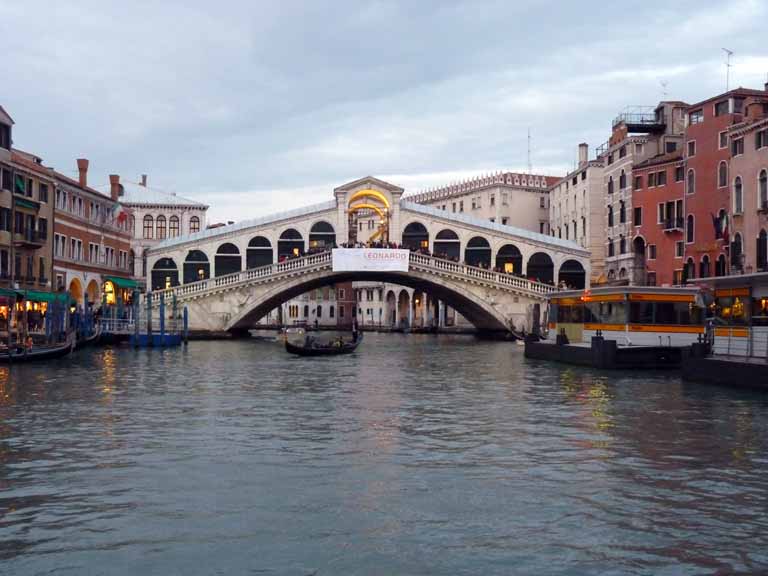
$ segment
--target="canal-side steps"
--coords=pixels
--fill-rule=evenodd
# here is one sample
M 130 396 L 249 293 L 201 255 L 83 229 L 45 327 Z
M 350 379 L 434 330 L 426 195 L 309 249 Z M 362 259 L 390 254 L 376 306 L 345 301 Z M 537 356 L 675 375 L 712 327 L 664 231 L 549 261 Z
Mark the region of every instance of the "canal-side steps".
M 161 294 L 167 303 L 175 296 L 179 302 L 209 296 L 250 285 L 273 282 L 285 278 L 332 269 L 332 253 L 328 252 L 310 255 L 216 277 L 185 284 L 164 290 L 152 292 L 149 296 L 153 308 L 160 305 Z M 544 302 L 549 294 L 558 290 L 553 286 L 523 278 L 413 252 L 410 255 L 410 269 L 432 275 L 481 285 L 485 285 Z

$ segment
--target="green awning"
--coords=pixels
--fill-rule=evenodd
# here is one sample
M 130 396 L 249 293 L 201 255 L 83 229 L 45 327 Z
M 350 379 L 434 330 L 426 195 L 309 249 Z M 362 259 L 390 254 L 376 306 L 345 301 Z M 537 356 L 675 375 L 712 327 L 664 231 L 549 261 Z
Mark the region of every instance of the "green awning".
M 0 288 L 0 297 L 17 299 L 21 294 L 19 291 L 2 288 Z
M 125 289 L 136 289 L 138 286 L 138 282 L 134 280 L 120 277 L 110 276 L 105 276 L 103 280 L 112 282 L 117 287 Z
M 33 201 L 25 200 L 27 199 L 16 198 L 15 200 L 16 206 L 18 206 L 34 210 L 37 210 L 39 207 L 39 205 Z
M 25 180 L 23 176 L 18 173 L 15 178 L 15 193 L 20 194 L 25 194 L 26 187 L 25 184 Z
M 69 302 L 70 297 L 68 292 L 58 293 L 31 290 L 27 290 L 22 292 L 23 297 L 25 300 L 37 302 L 49 302 L 60 301 L 65 303 Z

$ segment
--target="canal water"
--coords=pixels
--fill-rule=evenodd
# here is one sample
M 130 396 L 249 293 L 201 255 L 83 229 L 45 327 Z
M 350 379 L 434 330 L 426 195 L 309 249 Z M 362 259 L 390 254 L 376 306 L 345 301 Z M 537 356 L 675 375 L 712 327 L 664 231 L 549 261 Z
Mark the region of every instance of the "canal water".
M 309 575 L 478 574 L 755 574 L 768 569 L 768 396 L 683 383 L 675 375 L 597 372 L 524 360 L 520 346 L 458 337 L 369 334 L 355 355 L 330 359 L 290 358 L 277 344 L 257 341 L 195 342 L 176 350 L 99 349 L 43 366 L 18 366 L 0 371 L 0 574 L 144 575 L 263 574 Z

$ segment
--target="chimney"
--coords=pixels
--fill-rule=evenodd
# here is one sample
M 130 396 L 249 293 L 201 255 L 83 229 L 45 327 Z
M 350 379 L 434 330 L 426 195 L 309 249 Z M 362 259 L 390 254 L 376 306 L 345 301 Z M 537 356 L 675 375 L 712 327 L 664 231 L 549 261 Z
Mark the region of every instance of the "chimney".
M 79 182 L 80 186 L 85 187 L 87 186 L 87 175 L 89 164 L 89 160 L 87 159 L 81 158 L 76 160 L 79 173 Z
M 584 165 L 588 162 L 588 158 L 589 148 L 587 143 L 580 143 L 578 146 L 578 161 L 580 167 Z
M 142 174 L 141 177 L 141 181 L 140 185 L 144 187 L 148 186 L 147 185 L 147 176 L 146 174 Z
M 109 176 L 110 184 L 110 191 L 112 200 L 117 201 L 120 195 L 120 186 L 119 175 L 113 175 L 115 174 Z

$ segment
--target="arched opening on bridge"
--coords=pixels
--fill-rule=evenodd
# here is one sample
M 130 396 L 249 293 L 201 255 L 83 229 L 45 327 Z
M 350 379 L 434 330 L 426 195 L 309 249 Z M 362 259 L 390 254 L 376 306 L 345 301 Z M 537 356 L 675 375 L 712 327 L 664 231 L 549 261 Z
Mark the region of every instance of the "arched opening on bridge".
M 260 236 L 256 236 L 250 240 L 246 252 L 246 265 L 247 269 L 258 268 L 258 267 L 268 265 L 273 263 L 273 251 L 271 243 L 266 237 Z
M 183 280 L 184 284 L 206 279 L 210 278 L 210 264 L 207 255 L 203 252 L 199 250 L 190 250 L 185 259 L 183 266 Z
M 96 280 L 91 280 L 88 284 L 86 292 L 88 298 L 88 302 L 92 304 L 99 303 L 100 299 L 100 292 L 98 284 Z
M 499 250 L 496 255 L 496 267 L 502 271 L 512 274 L 522 275 L 522 265 L 523 259 L 520 251 L 514 244 L 504 244 Z
M 552 260 L 548 254 L 541 252 L 535 252 L 530 258 L 527 263 L 526 272 L 527 277 L 536 281 L 550 284 L 554 284 L 554 265 Z
M 469 265 L 487 268 L 491 268 L 491 260 L 492 256 L 490 244 L 484 237 L 475 236 L 469 240 L 465 249 L 465 262 Z
M 72 300 L 73 300 L 79 305 L 83 305 L 83 292 L 82 285 L 78 278 L 73 278 L 69 286 L 69 292 Z
M 414 251 L 421 249 L 428 249 L 429 245 L 429 235 L 425 226 L 419 222 L 412 222 L 404 228 L 402 238 L 402 247 Z
M 162 290 L 174 287 L 179 285 L 179 274 L 177 266 L 173 259 L 169 258 L 162 258 L 154 264 L 151 273 L 151 291 Z
M 585 270 L 582 264 L 575 260 L 571 259 L 564 262 L 559 269 L 559 282 L 563 282 L 570 289 L 584 289 L 586 282 L 586 275 Z
M 390 327 L 397 327 L 397 298 L 393 290 L 388 290 L 386 298 L 386 324 Z
M 231 243 L 225 243 L 220 245 L 215 256 L 215 276 L 217 277 L 238 272 L 242 269 L 242 260 L 238 247 Z
M 335 231 L 332 225 L 325 221 L 315 222 L 310 231 L 309 238 L 309 247 L 311 251 L 320 251 L 330 249 L 334 247 L 336 242 L 336 236 Z
M 458 236 L 453 230 L 445 229 L 436 234 L 434 242 L 433 252 L 436 257 L 457 261 L 460 259 L 460 241 Z
M 399 294 L 398 298 L 397 313 L 397 317 L 398 321 L 397 328 L 410 328 L 411 315 L 410 302 L 410 295 L 408 291 L 404 289 L 402 289 Z
M 304 243 L 303 238 L 299 232 L 292 228 L 286 229 L 288 230 L 283 231 L 278 240 L 278 262 L 288 258 L 298 257 L 304 254 Z

